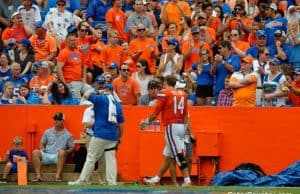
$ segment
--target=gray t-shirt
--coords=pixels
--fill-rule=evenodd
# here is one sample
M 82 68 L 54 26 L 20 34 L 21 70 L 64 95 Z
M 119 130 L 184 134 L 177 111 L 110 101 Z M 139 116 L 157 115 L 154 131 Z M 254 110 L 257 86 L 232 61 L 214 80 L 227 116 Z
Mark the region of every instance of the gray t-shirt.
M 151 100 L 149 94 L 144 94 L 146 95 L 142 95 L 140 98 L 138 105 L 145 106 L 149 106 L 149 104 Z
M 52 153 L 50 154 L 58 153 L 59 150 L 66 150 L 69 148 L 74 147 L 73 137 L 72 136 L 67 130 L 68 129 L 64 129 L 57 135 L 54 127 L 45 131 L 42 137 L 41 142 L 45 147 L 45 148 L 44 152 L 47 153 Z
M 0 16 L 5 18 L 8 19 L 9 19 L 13 12 L 14 13 L 16 11 L 18 7 L 22 4 L 22 0 L 12 0 L 11 4 L 7 4 L 3 1 L 5 0 L 0 0 Z
M 126 31 L 129 32 L 130 32 L 130 29 L 134 26 L 138 26 L 138 24 L 143 24 L 145 28 L 147 28 L 151 30 L 153 29 L 152 23 L 151 20 L 148 15 L 145 14 L 141 15 L 137 15 L 135 12 L 133 13 L 128 17 L 126 25 Z M 130 36 L 130 37 L 132 41 L 135 37 L 132 36 L 132 33 Z

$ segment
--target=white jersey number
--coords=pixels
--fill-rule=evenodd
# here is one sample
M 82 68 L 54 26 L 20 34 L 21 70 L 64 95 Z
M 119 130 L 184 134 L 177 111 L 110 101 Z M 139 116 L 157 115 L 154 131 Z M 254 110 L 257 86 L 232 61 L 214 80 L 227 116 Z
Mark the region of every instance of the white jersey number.
M 184 108 L 184 98 L 183 96 L 179 97 L 180 98 L 178 102 L 178 98 L 177 96 L 174 96 L 173 100 L 174 104 L 174 114 L 177 114 L 177 111 L 181 111 L 181 114 L 183 114 Z

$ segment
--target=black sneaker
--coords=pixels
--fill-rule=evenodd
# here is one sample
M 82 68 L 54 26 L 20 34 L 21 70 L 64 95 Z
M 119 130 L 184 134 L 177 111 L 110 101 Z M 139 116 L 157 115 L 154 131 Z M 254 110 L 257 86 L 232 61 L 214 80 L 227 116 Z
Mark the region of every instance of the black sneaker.
M 7 179 L 5 178 L 0 178 L 0 184 L 4 184 L 7 183 Z

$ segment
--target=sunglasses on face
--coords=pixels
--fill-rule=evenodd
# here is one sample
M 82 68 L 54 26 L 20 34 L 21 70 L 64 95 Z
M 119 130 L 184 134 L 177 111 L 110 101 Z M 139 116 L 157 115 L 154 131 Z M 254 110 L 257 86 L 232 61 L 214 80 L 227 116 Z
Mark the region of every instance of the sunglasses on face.
M 232 37 L 234 37 L 238 36 L 238 34 L 231 34 Z
M 243 9 L 239 8 L 234 8 L 235 11 L 241 11 Z
M 275 34 L 275 37 L 281 37 L 281 34 Z
M 138 29 L 136 30 L 140 32 L 145 31 L 145 28 L 141 29 Z
M 57 5 L 60 6 L 65 6 L 65 4 L 58 3 Z
M 266 57 L 267 56 L 271 55 L 269 53 L 265 53 Z
M 123 72 L 129 72 L 129 69 L 122 69 Z

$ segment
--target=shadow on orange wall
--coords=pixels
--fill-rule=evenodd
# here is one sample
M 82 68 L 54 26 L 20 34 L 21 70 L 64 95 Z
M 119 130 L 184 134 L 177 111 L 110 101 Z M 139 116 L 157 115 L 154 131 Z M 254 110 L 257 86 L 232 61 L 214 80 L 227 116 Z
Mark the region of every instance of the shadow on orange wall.
M 276 173 L 285 168 L 295 161 L 299 159 L 300 147 L 299 142 L 300 130 L 298 118 L 300 114 L 300 108 L 234 108 L 212 107 L 190 107 L 191 123 L 193 132 L 197 138 L 197 148 L 194 152 L 199 159 L 199 172 L 206 177 L 205 184 L 209 183 L 210 178 L 214 175 L 215 169 L 214 163 L 217 156 L 218 161 L 219 171 L 225 171 L 230 170 L 242 162 L 252 162 L 261 166 L 266 173 L 271 174 Z M 153 109 L 150 107 L 142 107 L 124 106 L 125 122 L 125 128 L 124 135 L 117 153 L 119 178 L 123 181 L 138 181 L 144 176 L 152 176 L 156 174 L 161 162 L 164 134 L 162 129 L 160 132 L 153 132 L 141 131 L 139 128 L 140 121 L 146 118 Z M 41 136 L 45 130 L 53 126 L 54 123 L 52 117 L 56 111 L 62 111 L 66 116 L 65 125 L 77 140 L 82 129 L 81 123 L 84 107 L 60 106 L 0 106 L 1 135 L 0 138 L 1 143 L 0 150 L 0 156 L 3 158 L 7 150 L 12 147 L 12 138 L 17 135 L 24 137 L 24 148 L 28 153 L 31 159 L 31 150 L 38 148 Z M 216 134 L 212 136 L 206 134 Z

